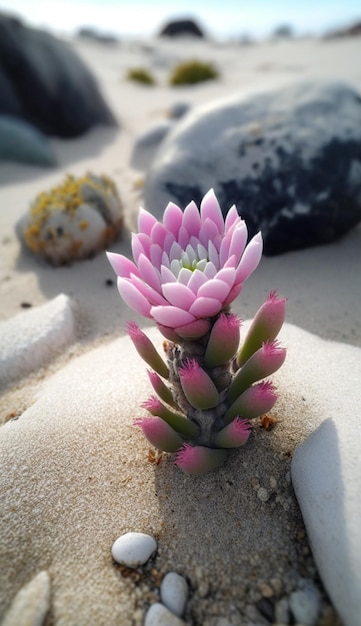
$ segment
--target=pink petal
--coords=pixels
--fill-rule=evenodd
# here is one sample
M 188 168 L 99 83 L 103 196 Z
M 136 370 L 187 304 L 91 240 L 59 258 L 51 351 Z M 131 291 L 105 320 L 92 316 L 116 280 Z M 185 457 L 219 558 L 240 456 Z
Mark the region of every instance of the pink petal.
M 179 230 L 178 237 L 178 242 L 182 249 L 183 250 L 185 250 L 189 242 L 190 238 L 189 232 L 188 232 L 186 228 L 182 225 Z
M 263 244 L 262 239 L 261 233 L 254 236 L 245 249 L 237 270 L 236 277 L 236 282 L 245 281 L 256 268 L 261 260 Z
M 195 320 L 195 316 L 189 312 L 177 307 L 169 305 L 164 306 L 155 306 L 151 307 L 150 313 L 158 323 L 168 327 L 175 328 L 178 326 L 182 326 L 191 322 Z
M 164 227 L 174 235 L 175 239 L 177 239 L 180 226 L 182 225 L 183 217 L 183 213 L 181 209 L 173 202 L 169 202 L 164 212 L 163 219 L 163 223 Z
M 213 298 L 222 302 L 223 302 L 228 295 L 230 290 L 230 286 L 225 282 L 216 278 L 215 278 L 208 281 L 198 289 L 197 298 L 202 297 Z
M 226 216 L 225 223 L 225 232 L 226 232 L 239 220 L 241 220 L 236 207 L 234 204 L 229 210 Z
M 232 234 L 228 231 L 224 237 L 223 236 L 219 250 L 219 260 L 220 266 L 223 266 L 224 264 L 228 259 L 230 255 L 229 256 L 229 251 L 232 240 Z
M 209 320 L 203 319 L 198 319 L 189 324 L 174 328 L 176 332 L 180 337 L 187 339 L 196 339 L 201 337 L 205 335 L 208 331 L 210 327 L 210 323 Z
M 167 266 L 163 265 L 161 267 L 161 282 L 162 286 L 163 284 L 176 281 L 176 278 L 173 273 Z
M 160 269 L 162 262 L 163 251 L 161 247 L 157 244 L 151 244 L 149 253 L 149 257 L 151 262 L 156 268 Z
M 236 271 L 234 267 L 230 267 L 228 268 L 223 268 L 216 274 L 215 278 L 221 280 L 229 285 L 230 288 L 233 287 L 236 275 Z
M 112 267 L 116 274 L 124 278 L 129 277 L 131 273 L 139 275 L 138 268 L 134 264 L 134 263 L 124 256 L 119 254 L 110 252 L 106 252 L 109 261 Z
M 212 317 L 217 314 L 221 310 L 223 305 L 221 301 L 217 299 L 206 297 L 198 297 L 188 311 L 196 318 Z
M 243 221 L 242 224 L 236 228 L 232 234 L 230 247 L 229 250 L 229 256 L 236 255 L 236 264 L 238 264 L 241 257 L 244 251 L 247 242 L 248 232 L 247 227 Z
M 207 193 L 202 200 L 200 210 L 201 218 L 203 222 L 208 218 L 214 223 L 217 228 L 219 234 L 223 235 L 224 229 L 224 219 L 217 199 L 213 189 L 210 189 Z
M 160 292 L 161 288 L 160 283 L 160 275 L 159 271 L 155 269 L 150 260 L 143 254 L 140 254 L 138 261 L 138 266 L 140 274 L 144 281 L 157 291 Z
M 136 234 L 132 233 L 131 244 L 133 256 L 135 263 L 137 263 L 139 258 L 140 254 L 144 254 L 149 257 L 149 254 L 151 243 L 149 236 L 142 233 Z
M 197 206 L 193 200 L 187 206 L 184 211 L 183 218 L 183 224 L 191 236 L 194 236 L 198 238 L 200 228 L 201 224 L 200 214 Z
M 164 248 L 164 242 L 168 232 L 165 227 L 161 223 L 157 222 L 153 227 L 150 236 L 152 243 L 155 243 L 159 245 L 163 248 Z
M 145 210 L 141 208 L 139 212 L 138 219 L 138 230 L 140 234 L 142 232 L 148 235 L 150 235 L 151 231 L 153 227 L 157 222 L 157 220 L 152 214 Z
M 197 270 L 194 270 L 188 282 L 188 287 L 196 294 L 201 285 L 205 284 L 206 283 L 208 279 L 206 275 L 202 272 L 200 270 L 196 269 Z
M 182 248 L 179 244 L 178 242 L 174 242 L 171 247 L 169 253 L 169 260 L 171 261 L 175 259 L 179 260 L 181 257 L 183 249 Z
M 195 299 L 195 294 L 186 286 L 180 283 L 176 282 L 169 282 L 171 283 L 162 284 L 162 290 L 164 297 L 168 300 L 170 304 L 184 309 L 188 309 L 193 303 Z
M 241 291 L 243 286 L 243 282 L 240 282 L 235 285 L 232 288 L 224 302 L 223 305 L 224 306 L 231 304 L 238 296 Z
M 211 279 L 215 277 L 217 273 L 217 269 L 216 268 L 212 262 L 208 262 L 205 267 L 204 272 L 208 279 Z
M 132 274 L 130 277 L 131 281 L 136 288 L 148 301 L 152 305 L 163 305 L 167 303 L 166 301 L 160 293 L 142 280 L 142 279 Z
M 199 235 L 199 239 L 206 249 L 208 248 L 208 242 L 215 239 L 219 234 L 218 228 L 214 222 L 211 219 L 207 218 L 203 221 L 202 221 Z
M 211 261 L 218 271 L 220 265 L 219 262 L 219 256 L 218 251 L 216 247 L 212 241 L 209 241 L 208 248 L 208 257 L 209 261 Z
M 137 312 L 147 317 L 151 317 L 150 310 L 150 305 L 147 299 L 143 296 L 129 279 L 125 278 L 118 278 L 118 289 L 121 296 L 124 300 L 128 306 Z

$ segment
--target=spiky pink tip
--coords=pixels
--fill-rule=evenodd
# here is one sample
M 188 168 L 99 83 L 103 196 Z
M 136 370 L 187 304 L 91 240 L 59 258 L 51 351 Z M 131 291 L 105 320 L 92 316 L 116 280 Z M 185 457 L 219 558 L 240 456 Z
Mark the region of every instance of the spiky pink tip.
M 159 417 L 149 417 L 147 418 L 138 418 L 133 421 L 134 425 L 139 426 L 150 443 L 157 448 L 166 452 L 176 452 L 182 444 L 183 438 L 178 433 Z
M 181 468 L 186 473 L 194 475 L 198 475 L 203 474 L 216 468 L 224 462 L 227 453 L 225 449 L 210 448 L 203 446 L 191 446 L 190 444 L 184 443 L 182 447 L 178 452 L 176 457 L 175 464 Z
M 162 405 L 158 398 L 155 397 L 157 396 L 152 395 L 146 400 L 141 404 L 141 407 L 147 410 L 152 413 L 158 411 L 162 408 Z
M 135 322 L 131 321 L 128 321 L 126 325 L 127 332 L 130 337 L 133 341 L 139 340 L 142 338 L 143 334 L 139 327 Z

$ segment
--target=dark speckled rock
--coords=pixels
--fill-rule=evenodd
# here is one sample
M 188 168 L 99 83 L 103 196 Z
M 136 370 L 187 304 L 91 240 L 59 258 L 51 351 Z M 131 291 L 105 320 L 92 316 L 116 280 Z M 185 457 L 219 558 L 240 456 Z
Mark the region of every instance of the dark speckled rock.
M 233 203 L 247 223 L 250 235 L 262 229 L 266 254 L 270 255 L 330 242 L 339 238 L 361 221 L 361 96 L 346 84 L 316 81 L 293 84 L 276 91 L 245 98 L 241 95 L 196 109 L 185 118 L 165 140 L 155 158 L 146 180 L 145 197 L 147 208 L 159 216 L 170 199 L 183 207 L 192 199 L 198 202 L 210 187 L 214 188 L 225 214 Z

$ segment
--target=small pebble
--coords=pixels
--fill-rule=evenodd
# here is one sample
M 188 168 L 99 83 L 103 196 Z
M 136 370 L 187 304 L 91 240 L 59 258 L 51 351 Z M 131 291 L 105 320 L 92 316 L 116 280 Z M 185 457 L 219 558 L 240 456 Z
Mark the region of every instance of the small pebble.
M 185 626 L 185 622 L 175 615 L 164 606 L 160 603 L 156 603 L 151 606 L 147 612 L 145 617 L 144 626 Z
M 257 498 L 263 502 L 267 502 L 270 496 L 266 489 L 263 487 L 259 487 L 259 488 L 257 491 Z
M 306 626 L 315 626 L 320 610 L 320 598 L 318 590 L 314 587 L 308 586 L 302 590 L 298 590 L 292 593 L 289 600 L 291 612 L 296 621 Z
M 277 623 L 288 624 L 289 622 L 290 615 L 288 598 L 287 597 L 283 597 L 276 603 L 275 612 L 276 619 Z
M 180 575 L 174 572 L 169 572 L 164 578 L 161 584 L 160 591 L 160 595 L 162 603 L 177 616 L 181 617 L 184 613 L 188 597 L 188 586 L 186 580 Z
M 119 537 L 113 544 L 111 552 L 113 557 L 116 562 L 130 568 L 135 568 L 146 563 L 157 548 L 157 543 L 153 537 L 144 533 L 130 532 Z

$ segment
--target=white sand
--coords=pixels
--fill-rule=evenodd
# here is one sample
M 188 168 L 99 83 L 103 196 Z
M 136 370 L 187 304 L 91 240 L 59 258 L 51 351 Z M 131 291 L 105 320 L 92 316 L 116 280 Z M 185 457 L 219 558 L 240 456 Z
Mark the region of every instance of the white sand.
M 116 183 L 123 201 L 128 227 L 134 226 L 138 206 L 142 204 L 142 190 L 138 183 L 144 174 L 129 167 L 132 147 L 135 137 L 165 115 L 171 103 L 186 101 L 194 105 L 241 90 L 258 91 L 302 78 L 319 76 L 345 80 L 361 91 L 361 74 L 355 60 L 361 58 L 361 38 L 329 42 L 308 41 L 273 43 L 247 47 L 225 46 L 195 42 L 191 44 L 149 42 L 145 45 L 127 44 L 111 47 L 77 41 L 73 45 L 95 73 L 105 97 L 121 123 L 120 130 L 96 129 L 77 141 L 52 140 L 60 165 L 54 170 L 0 163 L 0 212 L 1 254 L 0 279 L 0 319 L 8 320 L 21 311 L 21 303 L 41 304 L 64 292 L 76 303 L 77 334 L 78 342 L 51 365 L 4 392 L 0 398 L 1 422 L 12 412 L 19 413 L 28 408 L 53 373 L 66 362 L 97 345 L 104 349 L 110 340 L 124 334 L 126 319 L 141 320 L 124 306 L 115 287 L 107 287 L 105 281 L 114 275 L 104 255 L 67 267 L 54 269 L 23 251 L 15 234 L 15 224 L 38 192 L 59 182 L 67 171 L 79 176 L 88 170 L 110 175 Z M 194 534 L 190 544 L 198 559 L 199 571 L 194 569 L 196 559 L 190 558 L 188 570 L 186 556 L 180 560 L 182 572 L 190 577 L 193 585 L 211 584 L 210 551 L 214 544 L 217 556 L 222 548 L 222 540 L 215 536 L 222 524 L 222 506 L 206 504 L 207 498 L 212 499 L 214 479 L 217 493 L 226 502 L 235 478 L 234 461 L 211 480 L 202 479 L 203 491 L 199 508 L 194 483 L 177 472 L 174 479 L 169 463 L 154 477 L 153 466 L 146 464 L 146 449 L 142 437 L 127 423 L 125 431 L 107 415 L 112 441 L 100 452 L 101 462 L 97 461 L 97 426 L 93 421 L 85 433 L 79 432 L 79 449 L 86 445 L 94 459 L 87 467 L 70 464 L 68 475 L 73 481 L 68 490 L 61 480 L 62 462 L 56 459 L 48 474 L 66 504 L 63 525 L 69 538 L 64 567 L 50 547 L 51 528 L 34 536 L 27 535 L 21 548 L 26 567 L 19 573 L 14 542 L 11 547 L 11 583 L 1 605 L 9 605 L 10 586 L 13 593 L 41 568 L 50 568 L 55 592 L 56 612 L 63 618 L 55 624 L 87 624 L 86 617 L 81 611 L 81 603 L 87 603 L 89 615 L 95 610 L 97 624 L 117 625 L 117 615 L 143 606 L 130 580 L 123 582 L 119 596 L 119 572 L 109 569 L 110 541 L 126 530 L 152 530 L 161 536 L 164 523 L 166 528 L 160 565 L 164 572 L 174 556 L 173 550 L 181 550 L 186 538 L 179 526 L 179 515 L 186 507 L 188 516 L 195 515 L 194 528 L 201 528 L 210 509 L 215 513 L 215 521 L 209 522 L 203 544 L 198 544 Z M 288 299 L 288 321 L 323 338 L 361 346 L 361 230 L 360 226 L 334 244 L 264 259 L 233 308 L 243 319 L 252 316 L 269 291 L 275 288 Z M 164 82 L 175 60 L 198 56 L 216 62 L 221 72 L 221 80 L 191 88 L 169 88 Z M 247 558 L 239 557 L 252 580 L 260 576 L 260 560 L 267 560 L 267 552 L 257 553 L 254 542 L 260 535 L 262 524 L 257 521 L 257 503 L 246 512 L 252 493 L 248 488 L 246 502 L 232 501 L 230 515 L 235 515 L 235 524 L 242 528 L 241 508 L 255 532 L 251 537 L 252 551 Z M 89 542 L 101 540 L 101 552 L 88 570 L 88 560 L 94 548 L 85 547 L 73 553 L 70 546 L 76 542 L 77 515 L 88 516 L 89 534 L 77 539 Z M 148 88 L 128 83 L 124 78 L 126 68 L 138 65 L 150 65 L 159 80 L 159 86 Z M 285 474 L 286 465 L 279 433 L 276 437 L 277 458 L 265 453 L 266 447 L 262 442 L 258 472 L 263 477 L 269 462 Z M 119 450 L 128 446 L 129 457 L 123 459 L 128 508 L 113 506 L 119 495 Z M 53 452 L 51 442 L 44 441 L 44 450 L 29 451 L 29 459 L 24 458 L 24 467 L 37 454 L 44 454 L 44 464 L 36 469 L 37 481 L 46 473 L 46 458 L 65 452 L 59 443 Z M 87 595 L 76 598 L 76 581 L 66 579 L 71 571 L 87 580 Z M 307 434 L 304 427 L 287 432 L 286 441 L 295 445 Z M 199 599 L 199 613 L 212 625 L 209 600 Z M 67 610 L 63 608 L 68 601 L 80 611 L 79 621 L 67 621 Z M 295 502 L 290 502 L 292 519 L 302 538 L 302 526 Z M 111 249 L 129 253 L 129 234 L 126 229 L 122 240 Z M 233 579 L 222 584 L 218 604 L 227 610 L 227 588 Z M 237 536 L 235 527 L 225 546 L 231 560 Z M 91 606 L 95 587 L 103 596 L 104 608 Z M 298 560 L 308 541 L 300 538 L 294 552 Z M 101 504 L 97 529 L 93 525 L 93 505 Z M 306 575 L 312 573 L 312 560 L 305 551 Z M 293 574 L 284 571 L 283 588 L 287 590 Z M 237 580 L 239 594 L 246 593 L 247 583 Z M 111 366 L 123 371 L 120 354 Z M 22 510 L 14 517 L 14 524 L 22 525 Z M 38 558 L 42 540 L 46 546 L 43 558 Z M 243 550 L 248 551 L 246 532 L 242 540 Z M 51 526 L 58 515 L 54 509 L 54 519 L 42 520 Z M 89 485 L 93 485 L 98 497 L 90 496 Z M 40 518 L 34 525 L 34 532 L 43 525 Z M 216 594 L 218 581 L 212 581 L 212 593 Z M 99 468 L 99 474 L 89 483 L 95 468 Z M 106 470 L 104 452 L 109 456 L 109 466 Z M 171 500 L 177 489 L 182 497 Z M 83 531 L 87 520 L 78 519 Z M 149 580 L 143 586 L 145 590 L 153 586 Z M 138 529 L 131 526 L 135 519 L 139 524 Z M 285 409 L 292 414 L 292 403 Z M 267 567 L 266 582 L 271 577 Z M 59 533 L 53 541 L 61 541 Z M 234 601 L 233 588 L 229 600 Z M 159 491 L 160 501 L 153 494 Z

